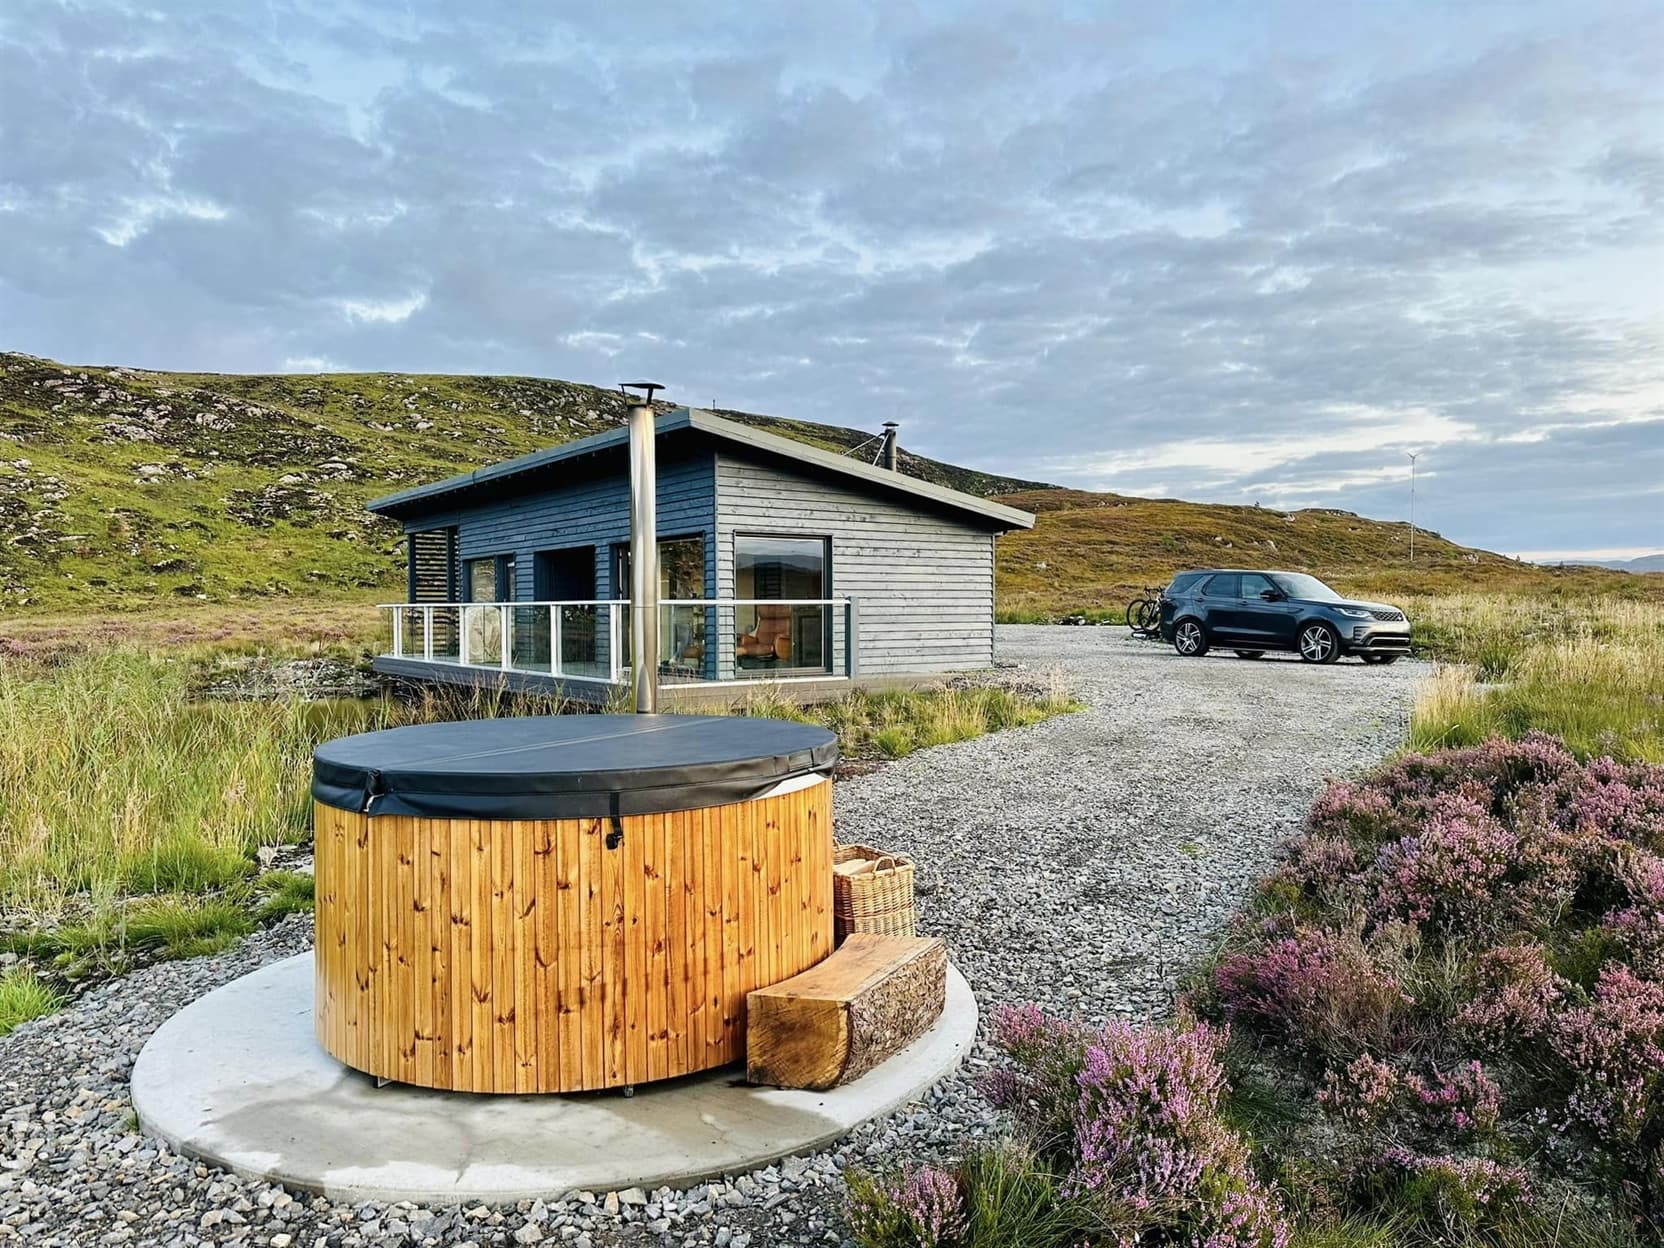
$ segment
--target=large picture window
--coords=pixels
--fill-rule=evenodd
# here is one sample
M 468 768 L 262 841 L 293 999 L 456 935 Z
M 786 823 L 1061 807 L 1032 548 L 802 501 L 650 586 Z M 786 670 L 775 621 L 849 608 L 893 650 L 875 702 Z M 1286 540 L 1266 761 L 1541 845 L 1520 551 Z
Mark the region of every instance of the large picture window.
M 741 535 L 735 537 L 736 598 L 765 601 L 737 608 L 736 664 L 741 674 L 789 669 L 823 671 L 830 647 L 830 613 L 826 607 L 815 605 L 793 605 L 792 600 L 819 600 L 828 597 L 829 540 L 825 538 Z M 767 600 L 782 600 L 779 606 L 771 605 Z

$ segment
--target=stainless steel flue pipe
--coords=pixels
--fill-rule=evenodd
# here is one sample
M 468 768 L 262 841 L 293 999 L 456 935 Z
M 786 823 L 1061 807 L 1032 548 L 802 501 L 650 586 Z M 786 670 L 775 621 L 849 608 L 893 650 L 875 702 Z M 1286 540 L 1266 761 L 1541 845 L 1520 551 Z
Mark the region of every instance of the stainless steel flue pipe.
M 655 425 L 651 396 L 660 387 L 656 383 L 624 383 L 625 387 L 645 390 L 642 396 L 631 395 L 628 414 L 630 478 L 630 660 L 636 713 L 655 714 L 658 708 L 659 603 L 659 570 L 656 531 L 656 478 Z

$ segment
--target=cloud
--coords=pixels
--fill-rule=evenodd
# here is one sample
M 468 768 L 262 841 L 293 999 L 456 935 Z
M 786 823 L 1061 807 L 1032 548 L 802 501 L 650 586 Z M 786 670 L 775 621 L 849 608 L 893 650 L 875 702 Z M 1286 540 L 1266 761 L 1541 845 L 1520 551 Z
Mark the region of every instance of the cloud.
M 1664 342 L 1657 276 L 1664 268 L 1664 159 L 1654 58 L 1664 21 L 1643 4 L 1325 7 L 854 5 L 778 12 L 753 5 L 437 5 L 275 0 L 256 11 L 192 0 L 144 11 L 115 0 L 13 0 L 0 25 L 0 343 L 44 354 L 161 367 L 262 370 L 328 361 L 354 368 L 528 372 L 610 382 L 621 365 L 664 378 L 691 400 L 870 427 L 895 417 L 912 448 L 987 468 L 1133 492 L 1404 513 L 1406 449 L 1423 452 L 1425 505 L 1453 537 L 1510 549 L 1663 545 Z
M 405 321 L 428 304 L 427 292 L 418 292 L 407 296 L 377 299 L 373 298 L 339 298 L 334 301 L 340 311 L 349 321 L 364 324 L 398 324 Z

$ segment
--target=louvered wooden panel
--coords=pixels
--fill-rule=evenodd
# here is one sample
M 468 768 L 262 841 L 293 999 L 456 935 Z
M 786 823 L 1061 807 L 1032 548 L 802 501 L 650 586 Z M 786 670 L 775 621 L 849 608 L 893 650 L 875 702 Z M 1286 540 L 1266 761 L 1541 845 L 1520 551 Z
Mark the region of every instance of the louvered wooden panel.
M 409 538 L 412 573 L 411 582 L 411 601 L 428 603 L 453 601 L 456 572 L 455 564 L 456 532 L 453 528 L 410 533 Z

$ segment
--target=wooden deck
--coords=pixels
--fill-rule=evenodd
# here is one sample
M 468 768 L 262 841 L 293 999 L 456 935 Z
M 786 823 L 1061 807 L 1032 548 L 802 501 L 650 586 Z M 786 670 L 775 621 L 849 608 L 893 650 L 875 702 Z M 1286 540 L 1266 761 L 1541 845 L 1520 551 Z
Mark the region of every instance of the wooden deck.
M 780 693 L 803 705 L 835 700 L 855 691 L 877 692 L 886 690 L 923 688 L 944 681 L 946 674 L 858 676 L 852 679 L 839 676 L 796 678 L 784 680 L 754 679 L 719 682 L 660 683 L 659 704 L 666 710 L 689 710 L 727 706 L 766 692 Z M 399 681 L 446 684 L 464 688 L 539 694 L 602 706 L 613 696 L 628 696 L 628 680 L 615 685 L 602 681 L 575 680 L 527 671 L 383 656 L 373 659 L 374 671 Z

